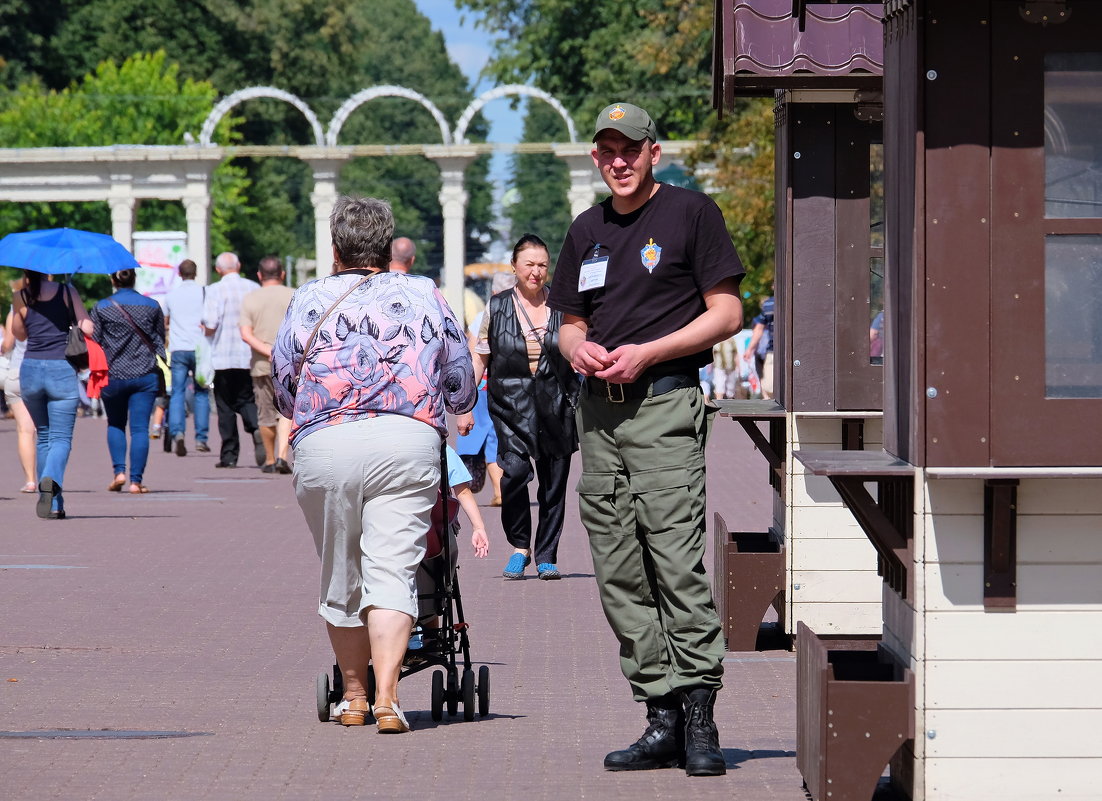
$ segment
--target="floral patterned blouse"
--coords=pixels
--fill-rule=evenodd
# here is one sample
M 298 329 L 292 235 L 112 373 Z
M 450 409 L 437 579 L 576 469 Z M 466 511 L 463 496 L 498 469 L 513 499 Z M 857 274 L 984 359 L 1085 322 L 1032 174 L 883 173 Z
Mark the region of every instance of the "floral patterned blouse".
M 273 346 L 271 362 L 276 404 L 281 414 L 292 419 L 291 444 L 321 428 L 385 414 L 401 414 L 424 422 L 446 435 L 445 410 L 455 413 L 469 412 L 476 400 L 472 363 L 463 333 L 446 301 L 429 278 L 407 274 L 383 272 L 374 275 L 342 300 L 324 321 L 308 354 L 302 352 L 324 313 L 369 272 L 350 270 L 309 282 L 296 290 Z

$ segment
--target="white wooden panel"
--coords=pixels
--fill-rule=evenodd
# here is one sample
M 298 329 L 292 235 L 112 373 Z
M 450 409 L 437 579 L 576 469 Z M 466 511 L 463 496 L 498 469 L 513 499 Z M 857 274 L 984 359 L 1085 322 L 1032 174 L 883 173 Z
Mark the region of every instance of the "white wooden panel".
M 867 418 L 865 421 L 864 430 L 864 441 L 866 450 L 877 450 L 882 446 L 883 438 L 883 416 Z
M 1019 514 L 1091 514 L 1102 515 L 1102 479 L 1029 479 L 1021 481 L 1018 491 L 1018 500 Z
M 925 484 L 923 511 L 938 514 L 983 514 L 983 482 L 979 479 L 928 479 Z
M 1018 559 L 1023 562 L 1055 562 L 1102 563 L 1102 516 L 1086 515 L 1019 515 L 1017 523 L 1018 531 Z
M 828 539 L 795 539 L 789 545 L 792 557 L 792 569 L 797 570 L 851 570 L 876 572 L 877 564 L 876 553 L 870 541 L 858 530 L 859 539 L 832 538 Z
M 927 659 L 1020 659 L 1024 658 L 1102 660 L 1102 611 L 1061 611 L 1057 612 L 1025 610 L 1012 613 L 987 613 L 979 611 L 928 612 L 924 617 L 925 655 Z
M 1044 610 L 1056 613 L 1073 609 L 1099 612 L 1099 625 L 1102 625 L 1102 565 L 1076 565 L 1072 564 L 1030 565 L 1018 563 L 1017 572 L 1017 611 Z M 927 610 L 970 609 L 983 610 L 983 564 L 928 563 L 925 569 Z
M 1018 560 L 1022 563 L 1051 562 L 1102 563 L 1102 517 L 1086 515 L 1047 515 L 1019 516 L 1017 521 L 1018 531 Z M 982 562 L 983 550 L 983 514 L 975 515 L 945 514 L 941 515 L 925 515 L 921 519 L 926 528 L 925 557 L 927 561 L 956 562 Z
M 804 539 L 826 538 L 831 539 L 839 537 L 867 538 L 850 510 L 840 503 L 835 505 L 797 506 L 792 508 L 791 527 L 792 536 Z
M 841 507 L 842 503 L 841 499 L 827 477 L 800 473 L 791 475 L 789 479 L 791 487 L 791 501 L 794 506 L 814 506 L 823 504 Z
M 925 698 L 927 707 L 942 709 L 1102 709 L 1102 663 L 1095 661 L 939 661 L 926 662 Z
M 1055 801 L 1098 801 L 1100 794 L 1099 778 L 1102 774 L 1102 759 L 1041 758 L 1019 759 L 976 759 L 938 758 L 925 761 L 926 801 Z
M 924 560 L 928 562 L 983 563 L 983 532 L 984 524 L 982 515 L 944 515 L 924 515 L 918 519 L 925 528 L 925 532 L 916 532 L 916 536 L 925 536 Z
M 882 579 L 873 571 L 829 571 L 799 570 L 791 573 L 793 602 L 811 602 L 840 603 L 845 602 L 880 603 Z
M 868 635 L 880 634 L 882 630 L 881 608 L 879 603 L 794 603 L 792 607 L 792 621 L 801 620 L 817 634 Z M 789 630 L 795 631 L 794 621 Z
M 794 448 L 801 449 L 812 444 L 833 444 L 834 449 L 841 449 L 841 419 L 835 418 L 817 418 L 793 417 L 792 440 Z
M 916 641 L 916 626 L 917 618 L 913 606 L 884 584 L 882 591 L 883 641 L 886 648 L 905 664 L 910 664 L 912 669 L 916 674 L 916 691 L 921 692 L 920 668 L 915 661 L 915 655 L 922 652 Z
M 925 730 L 937 732 L 934 738 L 927 738 L 926 753 L 928 758 L 945 757 L 1014 757 L 1018 758 L 1059 757 L 1102 758 L 1102 709 L 1081 710 L 938 710 L 926 709 Z

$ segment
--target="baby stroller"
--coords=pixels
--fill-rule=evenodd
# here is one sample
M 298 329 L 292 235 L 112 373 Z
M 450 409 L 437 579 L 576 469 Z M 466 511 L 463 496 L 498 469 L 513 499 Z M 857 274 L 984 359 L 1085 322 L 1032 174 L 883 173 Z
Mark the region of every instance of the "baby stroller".
M 458 505 L 448 488 L 446 460 L 442 446 L 441 489 L 433 512 L 426 553 L 417 573 L 419 615 L 399 675 L 399 681 L 427 669 L 436 668 L 431 677 L 431 718 L 440 722 L 446 705 L 449 716 L 455 716 L 462 701 L 464 721 L 474 721 L 476 708 L 480 718 L 489 713 L 489 666 L 479 666 L 476 676 L 471 663 L 468 629 L 463 613 L 457 570 Z M 317 709 L 319 721 L 330 721 L 332 704 L 340 703 L 344 692 L 340 667 L 334 663 L 331 673 L 322 671 L 317 677 Z M 374 672 L 369 668 L 367 679 L 368 702 L 374 704 L 375 698 Z M 462 672 L 458 663 L 461 654 Z

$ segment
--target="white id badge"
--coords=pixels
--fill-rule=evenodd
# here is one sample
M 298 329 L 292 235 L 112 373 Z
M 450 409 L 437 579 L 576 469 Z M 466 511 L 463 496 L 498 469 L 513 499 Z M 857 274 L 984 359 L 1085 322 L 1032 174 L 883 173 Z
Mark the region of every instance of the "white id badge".
M 582 262 L 579 273 L 578 286 L 578 291 L 583 292 L 600 288 L 605 285 L 606 274 L 609 258 L 605 257 L 597 257 Z

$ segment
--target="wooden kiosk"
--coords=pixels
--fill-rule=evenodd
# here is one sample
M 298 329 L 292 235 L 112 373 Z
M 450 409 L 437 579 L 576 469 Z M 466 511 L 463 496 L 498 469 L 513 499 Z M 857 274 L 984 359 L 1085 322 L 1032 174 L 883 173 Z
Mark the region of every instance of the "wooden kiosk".
M 876 553 L 828 480 L 811 474 L 792 455 L 793 448 L 881 450 L 882 360 L 870 341 L 870 324 L 883 309 L 884 213 L 881 102 L 883 49 L 881 3 L 859 3 L 811 9 L 801 17 L 787 1 L 719 3 L 725 14 L 718 17 L 716 64 L 724 69 L 716 85 L 717 103 L 733 103 L 735 96 L 775 96 L 777 229 L 774 354 L 776 401 L 720 401 L 724 414 L 741 423 L 769 464 L 774 496 L 773 523 L 768 535 L 730 534 L 721 518 L 716 525 L 716 589 L 730 650 L 753 650 L 763 612 L 773 601 L 784 633 L 795 634 L 798 620 L 823 634 L 878 635 L 881 629 L 881 592 Z M 758 432 L 758 423 L 767 423 L 768 433 Z
M 893 0 L 885 4 L 884 129 L 886 209 L 884 452 L 795 449 L 806 470 L 833 483 L 876 549 L 883 578 L 883 642 L 859 670 L 811 628 L 801 628 L 798 645 L 798 763 L 814 799 L 869 799 L 881 768 L 860 762 L 861 729 L 837 721 L 854 710 L 864 713 L 865 763 L 894 752 L 892 782 L 912 799 L 990 801 L 1102 798 L 1102 339 L 1102 3 L 1096 0 Z M 795 2 L 795 14 L 821 5 Z

